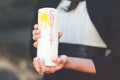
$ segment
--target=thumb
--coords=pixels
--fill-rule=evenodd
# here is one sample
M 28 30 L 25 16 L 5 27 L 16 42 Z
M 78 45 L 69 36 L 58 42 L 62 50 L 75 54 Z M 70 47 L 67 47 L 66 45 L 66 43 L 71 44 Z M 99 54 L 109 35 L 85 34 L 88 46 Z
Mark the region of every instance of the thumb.
M 60 39 L 62 37 L 63 33 L 62 32 L 58 32 L 58 38 Z
M 61 55 L 60 58 L 62 62 L 62 63 L 66 63 L 67 61 L 67 56 L 65 55 Z

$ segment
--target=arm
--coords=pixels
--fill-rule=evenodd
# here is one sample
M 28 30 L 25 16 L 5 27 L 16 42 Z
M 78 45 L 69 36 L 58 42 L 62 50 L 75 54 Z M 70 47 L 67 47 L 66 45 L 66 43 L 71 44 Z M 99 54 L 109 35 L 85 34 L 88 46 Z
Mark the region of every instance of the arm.
M 106 27 L 111 30 L 109 34 L 109 31 L 107 34 L 108 36 L 106 37 L 109 37 L 107 41 L 108 45 L 108 47 L 111 51 L 111 54 L 107 56 L 100 57 L 96 59 L 97 58 L 91 59 L 75 58 L 68 57 L 67 63 L 65 64 L 64 68 L 72 69 L 75 70 L 84 72 L 91 73 L 95 74 L 95 72 L 97 76 L 102 78 L 103 77 L 108 77 L 107 74 L 109 75 L 113 75 L 109 77 L 113 77 L 115 75 L 116 77 L 118 73 L 116 73 L 120 70 L 118 70 L 120 66 L 119 62 L 120 60 L 120 46 L 119 48 L 120 44 L 120 11 L 119 6 L 120 8 L 120 2 L 119 0 L 115 0 L 114 2 L 113 0 L 112 10 L 114 11 L 110 12 L 111 15 L 110 16 L 111 22 L 109 24 L 111 25 Z
M 69 57 L 68 56 L 67 61 L 64 67 L 65 68 L 66 68 L 70 69 L 84 72 L 89 73 L 95 74 L 96 72 L 94 64 L 92 60 L 91 59 L 77 58 Z
M 119 7 L 120 5 L 120 1 L 118 0 L 114 0 L 115 2 L 112 10 L 113 10 L 110 14 L 112 15 L 110 16 L 111 18 L 110 26 L 106 28 L 111 29 L 111 31 L 112 32 L 108 33 L 108 36 L 110 40 L 107 41 L 108 47 L 111 51 L 111 54 L 107 56 L 92 59 L 88 59 L 78 58 L 68 57 L 64 64 L 61 65 L 65 65 L 57 69 L 58 70 L 62 68 L 66 68 L 75 70 L 80 71 L 81 71 L 94 74 L 96 73 L 96 75 L 100 78 L 98 79 L 104 80 L 102 79 L 106 77 L 108 78 L 106 80 L 111 80 L 107 77 L 111 77 L 110 78 L 114 76 L 114 75 L 117 76 L 116 73 L 120 70 L 118 70 L 120 66 L 120 62 L 119 64 L 120 58 L 120 48 L 119 50 L 120 46 L 119 48 L 120 44 L 120 11 Z M 58 61 L 58 65 L 60 62 L 61 61 Z M 55 68 L 54 66 L 54 71 L 56 71 Z M 43 71 L 41 72 L 45 72 L 47 71 Z M 51 69 L 47 70 L 50 71 L 50 70 Z M 49 68 L 45 69 L 46 70 Z M 107 76 L 108 74 L 109 76 Z M 118 80 L 117 78 L 116 80 Z M 112 31 L 113 30 L 115 31 Z

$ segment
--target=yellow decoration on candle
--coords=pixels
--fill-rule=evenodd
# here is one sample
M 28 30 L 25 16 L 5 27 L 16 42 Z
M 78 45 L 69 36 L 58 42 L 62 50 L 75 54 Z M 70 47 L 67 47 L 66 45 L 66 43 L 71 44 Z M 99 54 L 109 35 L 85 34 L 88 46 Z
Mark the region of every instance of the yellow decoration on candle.
M 39 27 L 46 29 L 46 28 L 50 26 L 50 14 L 45 12 L 47 11 L 45 9 L 43 13 L 39 11 L 38 21 L 39 23 L 38 22 Z

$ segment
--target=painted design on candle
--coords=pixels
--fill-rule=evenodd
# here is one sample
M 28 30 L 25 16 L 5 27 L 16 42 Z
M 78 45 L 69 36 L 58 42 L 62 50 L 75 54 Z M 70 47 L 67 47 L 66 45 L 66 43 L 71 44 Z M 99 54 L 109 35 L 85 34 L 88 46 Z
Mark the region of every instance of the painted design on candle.
M 39 12 L 40 17 L 39 15 L 38 17 L 39 21 L 38 19 L 39 23 L 39 27 L 45 30 L 49 27 L 50 27 L 49 40 L 52 47 L 52 42 L 54 41 L 52 33 L 52 31 L 54 23 L 54 12 L 55 11 L 51 10 L 48 12 L 47 13 L 45 9 L 43 12 Z
M 45 30 L 46 29 L 48 25 L 49 28 L 50 24 L 50 18 L 49 20 L 50 14 L 48 12 L 47 14 L 45 9 L 43 12 L 39 12 L 39 16 L 38 17 L 39 21 L 39 25 L 41 25 L 38 27 L 42 28 L 42 26 Z M 44 25 L 44 26 L 43 27 L 43 25 Z
M 52 34 L 52 30 L 54 23 L 54 14 L 52 9 L 50 12 L 50 36 L 49 40 L 52 47 L 52 43 L 54 40 Z

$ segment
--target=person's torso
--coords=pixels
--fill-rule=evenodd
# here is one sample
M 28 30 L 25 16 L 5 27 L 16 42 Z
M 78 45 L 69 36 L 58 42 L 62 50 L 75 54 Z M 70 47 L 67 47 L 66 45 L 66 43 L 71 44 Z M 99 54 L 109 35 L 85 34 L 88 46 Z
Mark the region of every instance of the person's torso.
M 87 1 L 82 1 L 80 2 L 75 10 L 68 12 L 63 9 L 65 9 L 70 5 L 71 1 L 67 0 L 62 0 L 58 7 L 57 8 L 59 11 L 59 31 L 63 33 L 63 35 L 60 40 L 61 43 L 64 43 L 77 44 L 90 46 L 99 47 L 106 48 L 107 46 L 103 40 L 102 39 L 97 30 L 95 26 L 92 22 L 87 11 L 86 2 Z

